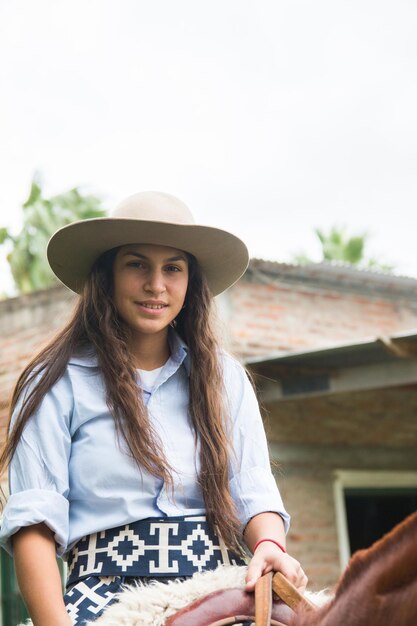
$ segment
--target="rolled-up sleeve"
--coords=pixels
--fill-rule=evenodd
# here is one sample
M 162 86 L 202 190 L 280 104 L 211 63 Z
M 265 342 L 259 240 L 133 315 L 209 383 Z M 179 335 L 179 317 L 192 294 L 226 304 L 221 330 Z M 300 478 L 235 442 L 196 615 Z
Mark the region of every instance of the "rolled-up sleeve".
M 277 512 L 282 518 L 284 523 L 285 531 L 289 529 L 290 517 L 285 508 L 277 485 L 271 470 L 267 441 L 256 395 L 243 367 L 232 359 L 226 357 L 226 389 L 229 400 L 229 408 L 233 423 L 233 435 L 234 455 L 232 459 L 230 473 L 230 488 L 243 529 L 252 517 L 262 512 Z
M 51 389 L 46 395 L 35 413 L 31 416 L 24 429 L 19 442 L 9 466 L 9 486 L 10 496 L 3 513 L 0 535 L 0 545 L 13 554 L 11 537 L 21 528 L 44 522 L 53 533 L 57 546 L 57 555 L 61 556 L 65 551 L 68 543 L 69 525 L 69 484 L 68 467 L 71 449 L 70 421 L 72 412 L 72 391 L 69 379 L 65 374 Z M 18 406 L 12 418 L 13 425 L 19 410 Z

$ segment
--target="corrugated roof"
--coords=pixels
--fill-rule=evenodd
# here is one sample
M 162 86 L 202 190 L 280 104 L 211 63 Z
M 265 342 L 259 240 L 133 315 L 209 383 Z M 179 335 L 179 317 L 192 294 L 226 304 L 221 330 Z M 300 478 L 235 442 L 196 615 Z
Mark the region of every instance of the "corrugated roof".
M 417 357 L 417 329 L 416 331 L 398 334 L 387 337 L 378 337 L 348 344 L 340 344 L 316 350 L 288 353 L 280 353 L 263 358 L 250 358 L 244 363 L 255 371 L 261 368 L 278 366 L 294 369 L 328 370 L 387 362 L 391 362 L 399 358 L 408 358 Z

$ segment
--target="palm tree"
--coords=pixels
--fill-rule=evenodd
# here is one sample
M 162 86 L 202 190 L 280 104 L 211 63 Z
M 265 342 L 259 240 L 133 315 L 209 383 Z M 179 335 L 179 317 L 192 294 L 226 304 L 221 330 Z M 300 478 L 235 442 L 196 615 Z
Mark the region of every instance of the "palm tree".
M 356 265 L 360 263 L 364 260 L 364 253 L 367 234 L 357 235 L 348 237 L 344 229 L 332 227 L 328 234 L 319 229 L 315 229 L 315 232 L 320 241 L 322 248 L 323 260 L 328 261 L 338 261 Z
M 371 257 L 367 257 L 365 253 L 366 244 L 369 236 L 368 233 L 357 234 L 353 236 L 349 236 L 344 227 L 337 227 L 333 226 L 327 234 L 322 229 L 315 229 L 315 232 L 320 242 L 322 250 L 322 261 L 336 261 L 364 268 L 375 269 L 386 272 L 393 272 L 393 266 L 385 264 Z M 295 256 L 293 260 L 297 263 L 302 264 L 312 263 L 311 259 L 303 253 Z
M 13 247 L 7 258 L 17 290 L 23 293 L 45 288 L 60 283 L 49 267 L 46 256 L 46 248 L 48 240 L 57 229 L 73 221 L 104 216 L 105 212 L 101 205 L 101 200 L 93 195 L 83 195 L 77 187 L 58 195 L 47 198 L 43 197 L 39 176 L 35 174 L 31 186 L 29 197 L 22 206 L 24 217 L 22 229 L 18 235 L 14 236 L 5 228 L 0 228 L 0 246 L 9 240 Z

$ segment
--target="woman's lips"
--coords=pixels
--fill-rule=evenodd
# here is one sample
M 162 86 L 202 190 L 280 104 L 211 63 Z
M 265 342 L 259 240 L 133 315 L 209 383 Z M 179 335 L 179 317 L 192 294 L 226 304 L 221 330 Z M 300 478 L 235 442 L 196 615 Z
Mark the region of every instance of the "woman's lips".
M 169 306 L 165 303 L 161 303 L 141 302 L 135 302 L 136 305 L 142 310 L 147 312 L 148 313 L 157 314 L 164 310 L 164 309 L 168 307 Z

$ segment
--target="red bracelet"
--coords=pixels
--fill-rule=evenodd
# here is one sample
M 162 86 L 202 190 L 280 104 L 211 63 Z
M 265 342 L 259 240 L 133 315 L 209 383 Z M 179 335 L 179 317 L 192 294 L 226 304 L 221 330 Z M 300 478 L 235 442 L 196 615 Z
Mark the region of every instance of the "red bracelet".
M 267 538 L 263 538 L 256 542 L 255 546 L 254 547 L 253 552 L 254 554 L 257 548 L 262 542 L 266 542 L 266 541 L 274 543 L 277 547 L 278 546 L 283 553 L 286 553 L 286 551 L 284 547 L 277 541 L 273 539 Z

